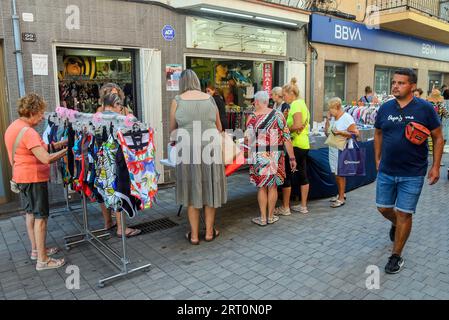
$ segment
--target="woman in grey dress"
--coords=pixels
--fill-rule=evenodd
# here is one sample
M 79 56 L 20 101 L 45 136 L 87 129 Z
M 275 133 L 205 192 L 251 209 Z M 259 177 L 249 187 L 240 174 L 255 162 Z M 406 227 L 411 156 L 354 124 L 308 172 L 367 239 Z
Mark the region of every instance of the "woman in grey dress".
M 188 208 L 188 215 L 191 231 L 186 234 L 187 240 L 194 245 L 199 244 L 199 231 L 200 209 L 204 208 L 206 228 L 205 241 L 212 241 L 219 235 L 219 231 L 215 229 L 215 218 L 216 208 L 227 202 L 227 193 L 226 178 L 221 153 L 221 147 L 218 143 L 218 137 L 222 129 L 218 109 L 213 98 L 201 91 L 200 82 L 195 72 L 189 69 L 182 72 L 180 80 L 180 88 L 181 94 L 173 100 L 170 112 L 170 125 L 171 141 L 177 145 L 176 185 L 176 201 L 178 205 L 182 205 Z M 211 148 L 211 141 L 215 143 L 215 148 Z

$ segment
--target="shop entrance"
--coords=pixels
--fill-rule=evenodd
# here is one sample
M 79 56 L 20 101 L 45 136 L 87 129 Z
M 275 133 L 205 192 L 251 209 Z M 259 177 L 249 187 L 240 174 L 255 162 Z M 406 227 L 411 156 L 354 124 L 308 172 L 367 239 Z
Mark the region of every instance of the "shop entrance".
M 283 62 L 273 61 L 261 61 L 225 58 L 195 57 L 186 57 L 186 67 L 193 70 L 198 76 L 201 83 L 202 91 L 206 91 L 207 86 L 215 86 L 225 102 L 228 122 L 225 126 L 230 129 L 245 129 L 246 118 L 254 110 L 252 106 L 254 95 L 257 91 L 265 90 L 271 93 L 271 89 L 276 86 L 280 85 L 281 71 L 283 68 Z
M 6 85 L 6 80 L 4 64 L 3 43 L 0 39 L 0 142 L 1 140 L 0 147 L 0 204 L 6 203 L 9 200 L 11 200 L 11 194 L 9 191 L 9 178 L 11 174 L 9 162 L 6 149 L 4 142 L 4 134 L 10 121 L 9 120 L 9 111 L 6 98 L 7 94 Z
M 113 50 L 74 48 L 65 47 L 56 47 L 57 67 L 57 73 L 59 89 L 59 97 L 60 105 L 72 109 L 88 113 L 95 113 L 99 105 L 99 89 L 106 83 L 117 83 L 122 89 L 125 96 L 124 105 L 137 116 L 136 81 L 136 53 L 132 50 Z

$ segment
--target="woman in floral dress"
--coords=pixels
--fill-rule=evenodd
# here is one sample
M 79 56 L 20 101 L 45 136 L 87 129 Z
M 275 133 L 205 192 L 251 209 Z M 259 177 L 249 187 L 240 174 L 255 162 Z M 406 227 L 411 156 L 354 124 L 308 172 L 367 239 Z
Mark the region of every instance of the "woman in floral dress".
M 293 171 L 296 169 L 296 162 L 290 138 L 290 133 L 284 117 L 282 113 L 268 108 L 269 100 L 269 96 L 267 92 L 258 92 L 255 96 L 255 112 L 248 121 L 246 138 L 251 149 L 250 160 L 250 180 L 258 189 L 258 199 L 260 210 L 260 217 L 256 217 L 252 221 L 261 226 L 274 223 L 279 220 L 278 216 L 273 215 L 278 196 L 277 191 L 278 186 L 282 185 L 286 176 L 285 167 L 285 154 L 284 149 L 287 151 L 291 167 Z

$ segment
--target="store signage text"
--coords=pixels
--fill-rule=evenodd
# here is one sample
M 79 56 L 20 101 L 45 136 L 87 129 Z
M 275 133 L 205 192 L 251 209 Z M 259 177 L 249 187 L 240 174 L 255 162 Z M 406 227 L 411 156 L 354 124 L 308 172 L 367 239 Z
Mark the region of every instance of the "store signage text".
M 359 28 L 353 28 L 346 26 L 344 26 L 337 24 L 335 26 L 335 38 L 347 41 L 349 40 L 352 41 L 357 40 L 362 41 L 361 33 Z
M 435 45 L 424 43 L 423 42 L 422 49 L 422 53 L 426 55 L 435 55 L 437 54 L 437 50 Z
M 331 18 L 317 14 L 313 14 L 311 20 L 311 26 L 310 41 L 314 42 L 368 50 L 378 52 L 382 52 L 408 56 L 449 62 L 449 45 L 441 43 L 425 40 L 414 36 L 409 36 L 394 32 L 381 29 L 372 29 L 363 24 L 343 20 L 336 18 Z
M 264 63 L 263 68 L 263 91 L 268 91 L 266 92 L 271 93 L 272 89 L 273 80 L 273 76 L 272 74 L 273 68 L 271 63 Z

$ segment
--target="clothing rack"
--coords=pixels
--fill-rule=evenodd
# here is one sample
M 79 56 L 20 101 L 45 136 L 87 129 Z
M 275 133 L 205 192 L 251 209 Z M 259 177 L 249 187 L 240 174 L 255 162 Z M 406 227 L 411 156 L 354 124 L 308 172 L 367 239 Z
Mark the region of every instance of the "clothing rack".
M 82 191 L 82 222 L 73 212 L 73 216 L 77 223 L 77 227 L 80 233 L 70 236 L 64 237 L 65 245 L 66 249 L 68 250 L 77 245 L 87 243 L 91 245 L 102 255 L 120 272 L 98 281 L 98 285 L 101 289 L 108 282 L 121 278 L 138 271 L 149 271 L 151 264 L 145 264 L 141 266 L 133 268 L 128 268 L 131 263 L 127 255 L 127 248 L 126 225 L 125 215 L 122 211 L 117 213 L 122 223 L 121 254 L 116 250 L 100 239 L 109 237 L 110 233 L 106 229 L 94 230 L 90 230 L 86 195 Z M 79 113 L 80 112 L 60 107 L 57 107 L 55 113 L 46 113 L 46 117 L 51 117 L 57 124 L 66 121 L 71 123 L 75 130 L 80 129 L 87 133 L 94 129 L 93 126 L 99 127 L 102 126 L 113 126 L 114 130 L 121 128 L 131 128 L 142 125 L 135 117 L 104 114 L 100 115 Z

